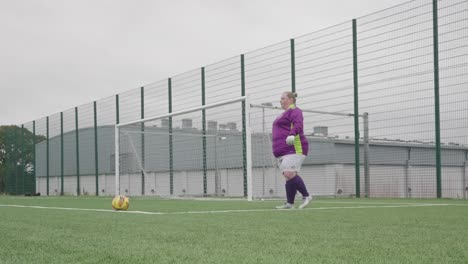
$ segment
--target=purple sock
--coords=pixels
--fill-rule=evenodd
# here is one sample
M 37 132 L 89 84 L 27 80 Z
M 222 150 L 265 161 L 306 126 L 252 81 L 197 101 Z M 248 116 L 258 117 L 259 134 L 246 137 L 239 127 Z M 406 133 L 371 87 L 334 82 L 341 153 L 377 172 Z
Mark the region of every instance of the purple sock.
M 309 194 L 306 187 L 304 182 L 300 176 L 298 175 L 297 175 L 291 180 L 294 180 L 295 186 L 296 184 L 296 189 L 301 193 L 303 197 L 308 197 L 309 195 Z
M 295 196 L 297 191 L 297 187 L 294 181 L 295 176 L 294 178 L 290 180 L 286 182 L 285 187 L 286 185 L 287 202 L 290 204 L 294 204 Z

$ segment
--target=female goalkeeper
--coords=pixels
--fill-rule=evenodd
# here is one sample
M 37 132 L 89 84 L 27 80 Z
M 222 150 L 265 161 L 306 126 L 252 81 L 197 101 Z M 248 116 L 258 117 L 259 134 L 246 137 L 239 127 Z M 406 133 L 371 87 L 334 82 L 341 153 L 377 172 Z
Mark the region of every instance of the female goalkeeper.
M 281 96 L 280 102 L 281 106 L 285 111 L 274 120 L 272 130 L 272 142 L 273 154 L 276 158 L 280 169 L 286 181 L 285 185 L 286 189 L 287 203 L 276 207 L 278 209 L 294 209 L 295 196 L 298 190 L 303 196 L 303 201 L 299 208 L 301 209 L 307 206 L 312 199 L 308 192 L 306 187 L 302 179 L 298 174 L 302 164 L 308 152 L 308 141 L 304 135 L 303 126 L 303 115 L 301 110 L 295 106 L 297 93 L 285 92 Z

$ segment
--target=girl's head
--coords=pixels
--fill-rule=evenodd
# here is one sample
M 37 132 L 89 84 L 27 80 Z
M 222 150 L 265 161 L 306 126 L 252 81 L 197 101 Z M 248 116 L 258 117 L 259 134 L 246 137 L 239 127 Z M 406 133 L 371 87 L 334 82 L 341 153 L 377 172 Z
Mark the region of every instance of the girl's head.
M 284 110 L 286 110 L 290 107 L 289 106 L 296 103 L 297 93 L 287 92 L 283 92 L 281 96 L 280 102 L 281 106 Z

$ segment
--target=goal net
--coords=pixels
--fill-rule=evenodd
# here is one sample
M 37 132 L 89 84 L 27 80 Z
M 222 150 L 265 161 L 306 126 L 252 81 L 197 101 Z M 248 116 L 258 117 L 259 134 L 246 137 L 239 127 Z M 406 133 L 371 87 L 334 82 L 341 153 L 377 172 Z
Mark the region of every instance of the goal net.
M 252 175 L 251 140 L 249 114 L 250 105 L 244 96 L 230 100 L 222 101 L 217 103 L 119 124 L 115 128 L 115 178 L 116 194 L 124 194 L 134 196 L 192 197 L 243 197 L 252 200 Z
M 360 143 L 360 166 L 356 166 L 356 148 L 355 117 L 353 113 L 327 111 L 320 109 L 307 108 L 307 106 L 299 105 L 304 117 L 304 132 L 309 144 L 308 154 L 299 173 L 306 185 L 309 192 L 315 196 L 338 197 L 351 197 L 356 195 L 356 173 L 362 186 L 362 193 L 368 196 L 370 188 L 368 155 L 369 151 L 368 118 L 367 112 L 358 116 L 362 128 L 361 139 L 357 138 Z M 251 104 L 250 114 L 252 141 L 253 173 L 253 197 L 276 198 L 285 198 L 285 181 L 276 165 L 275 159 L 272 155 L 271 137 L 272 131 L 272 124 L 277 117 L 282 114 L 284 110 L 270 102 L 259 104 Z
M 263 198 L 285 198 L 284 181 L 272 154 L 271 135 L 271 124 L 283 110 L 274 106 L 249 104 L 245 96 L 234 99 L 116 125 L 115 151 L 116 155 L 115 171 L 116 193 L 134 196 L 189 197 L 243 197 L 249 200 Z M 355 194 L 356 178 L 356 167 L 354 163 L 355 140 L 353 139 L 354 129 L 352 114 L 325 112 L 302 108 L 307 123 L 305 133 L 309 141 L 309 154 L 304 163 L 300 174 L 314 195 L 327 196 L 349 196 Z M 363 161 L 361 167 L 360 180 L 363 184 L 365 193 L 369 194 L 368 167 L 367 159 L 368 147 L 368 136 L 365 132 L 362 148 Z

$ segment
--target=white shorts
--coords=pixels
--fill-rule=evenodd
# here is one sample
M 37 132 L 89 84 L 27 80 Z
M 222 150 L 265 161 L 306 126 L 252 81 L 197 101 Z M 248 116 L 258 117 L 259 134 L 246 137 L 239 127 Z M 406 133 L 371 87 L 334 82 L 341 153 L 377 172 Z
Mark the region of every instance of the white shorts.
M 279 169 L 283 172 L 288 171 L 294 171 L 299 172 L 301 168 L 302 164 L 305 159 L 306 155 L 296 154 L 287 154 L 289 155 L 282 156 L 276 159 L 278 164 Z

